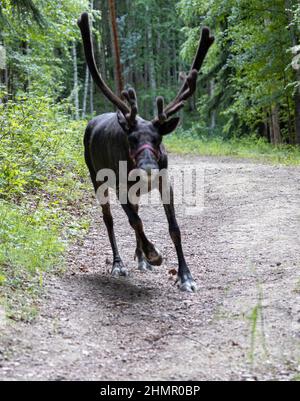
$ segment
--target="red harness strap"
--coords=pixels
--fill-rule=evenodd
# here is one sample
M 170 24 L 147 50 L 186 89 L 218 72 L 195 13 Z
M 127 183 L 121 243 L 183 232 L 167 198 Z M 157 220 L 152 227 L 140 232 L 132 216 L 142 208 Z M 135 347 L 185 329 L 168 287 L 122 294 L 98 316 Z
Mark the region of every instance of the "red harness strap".
M 155 156 L 158 162 L 158 159 L 159 161 L 161 155 L 159 151 L 155 149 L 149 144 L 145 144 L 141 146 L 136 150 L 136 151 L 130 154 L 130 155 L 132 159 L 136 159 L 141 152 L 146 149 L 149 149 Z

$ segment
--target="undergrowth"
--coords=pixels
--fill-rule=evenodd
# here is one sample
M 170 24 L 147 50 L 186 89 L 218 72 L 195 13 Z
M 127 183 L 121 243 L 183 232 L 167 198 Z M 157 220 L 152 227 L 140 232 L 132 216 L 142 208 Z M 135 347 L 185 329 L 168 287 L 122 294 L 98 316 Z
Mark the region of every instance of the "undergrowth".
M 88 220 L 81 206 L 87 187 L 87 174 L 82 155 L 82 139 L 85 122 L 74 122 L 68 116 L 68 104 L 54 104 L 50 98 L 38 98 L 33 97 L 20 98 L 0 106 L 0 301 L 6 312 L 6 316 L 16 320 L 30 320 L 36 315 L 38 296 L 43 286 L 44 273 L 61 271 L 64 267 L 64 253 L 69 243 L 88 229 Z

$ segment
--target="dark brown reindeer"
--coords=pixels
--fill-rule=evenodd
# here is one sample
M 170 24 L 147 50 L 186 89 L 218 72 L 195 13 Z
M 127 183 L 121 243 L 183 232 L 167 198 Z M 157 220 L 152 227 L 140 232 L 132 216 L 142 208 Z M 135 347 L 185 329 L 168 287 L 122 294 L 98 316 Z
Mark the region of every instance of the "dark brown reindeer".
M 134 88 L 122 92 L 123 100 L 112 92 L 103 80 L 96 66 L 93 49 L 88 14 L 84 12 L 78 21 L 82 36 L 87 64 L 93 79 L 102 92 L 118 110 L 117 112 L 103 114 L 96 117 L 89 122 L 84 136 L 85 158 L 96 193 L 103 182 L 97 178 L 97 173 L 103 169 L 111 169 L 117 178 L 116 185 L 116 193 L 120 200 L 119 161 L 127 162 L 126 177 L 136 169 L 140 169 L 149 175 L 153 171 L 160 171 L 168 167 L 167 155 L 162 143 L 163 136 L 175 130 L 179 122 L 179 117 L 169 118 L 181 109 L 186 101 L 195 92 L 197 76 L 206 55 L 214 40 L 210 33 L 208 28 L 203 28 L 199 46 L 189 74 L 186 77 L 182 86 L 174 100 L 165 107 L 163 97 L 157 97 L 157 116 L 151 121 L 147 121 L 138 116 L 137 100 Z M 138 214 L 138 205 L 130 201 L 127 191 L 125 198 L 121 201 L 121 205 L 128 217 L 130 225 L 134 229 L 136 237 L 136 250 L 135 255 L 138 260 L 138 269 L 143 270 L 151 270 L 153 265 L 162 265 L 162 256 L 156 248 L 147 238 L 144 232 L 142 222 Z M 180 289 L 184 291 L 196 291 L 196 286 L 185 260 L 182 248 L 180 231 L 175 217 L 173 193 L 171 185 L 169 189 L 169 202 L 163 203 L 169 226 L 169 232 L 176 249 L 179 265 L 177 282 Z M 114 232 L 113 223 L 109 202 L 101 203 L 104 222 L 107 229 L 113 254 L 112 276 L 124 276 L 128 274 L 119 254 Z M 163 187 L 159 184 L 159 188 L 162 197 Z M 128 181 L 128 189 L 134 183 Z

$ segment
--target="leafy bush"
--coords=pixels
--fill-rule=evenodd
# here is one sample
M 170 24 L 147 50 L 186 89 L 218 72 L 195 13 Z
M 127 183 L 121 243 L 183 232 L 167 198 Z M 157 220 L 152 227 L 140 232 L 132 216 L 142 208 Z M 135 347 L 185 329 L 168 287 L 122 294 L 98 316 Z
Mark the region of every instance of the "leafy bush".
M 86 190 L 84 178 L 88 175 L 84 164 L 82 138 L 85 122 L 75 122 L 68 117 L 68 103 L 55 104 L 48 97 L 26 97 L 0 105 L 0 279 L 0 302 L 5 304 L 7 315 L 15 319 L 30 319 L 36 314 L 35 300 L 43 281 L 43 274 L 48 271 L 56 271 L 63 266 L 63 254 L 69 241 L 87 228 L 88 224 L 82 212 L 77 213 Z
M 65 169 L 65 163 L 72 172 L 81 173 L 83 168 L 83 160 L 78 155 L 82 147 L 82 122 L 78 123 L 69 119 L 67 112 L 68 105 L 63 103 L 57 105 L 48 97 L 33 97 L 22 98 L 0 105 L 0 197 L 7 199 L 14 197 L 25 195 L 28 191 L 40 189 L 47 179 Z
M 2 201 L 0 205 L 0 217 L 1 221 L 0 234 L 0 265 L 5 271 L 5 266 L 10 267 L 9 276 L 17 279 L 17 275 L 15 275 L 19 268 L 24 268 L 33 274 L 45 271 L 57 261 L 57 257 L 65 248 L 65 242 L 59 239 L 60 235 L 58 224 L 54 224 L 51 218 L 51 211 L 38 209 L 30 213 L 24 208 L 13 206 L 9 203 Z M 12 270 L 13 266 L 17 270 Z

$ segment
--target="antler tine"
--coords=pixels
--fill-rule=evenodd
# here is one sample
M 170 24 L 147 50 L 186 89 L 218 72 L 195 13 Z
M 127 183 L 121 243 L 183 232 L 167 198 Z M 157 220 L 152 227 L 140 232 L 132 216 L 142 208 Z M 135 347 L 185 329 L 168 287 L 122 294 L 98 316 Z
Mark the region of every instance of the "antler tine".
M 194 70 L 184 79 L 187 83 L 188 87 L 179 97 L 177 102 L 173 104 L 171 108 L 167 109 L 164 109 L 164 101 L 163 97 L 159 97 L 156 99 L 158 112 L 157 119 L 160 124 L 163 124 L 169 117 L 177 112 L 184 107 L 186 100 L 195 92 L 196 88 L 196 83 L 198 72 Z
M 185 76 L 184 82 L 174 100 L 165 107 L 163 111 L 168 118 L 173 114 L 174 114 L 184 106 L 184 101 L 188 99 L 195 92 L 196 88 L 197 75 L 202 65 L 206 55 L 210 47 L 214 41 L 214 37 L 210 35 L 210 30 L 205 26 L 202 30 L 201 36 L 196 54 L 192 64 L 190 72 L 186 78 Z M 159 117 L 152 121 L 156 122 L 159 121 Z
M 187 88 L 184 92 L 180 94 L 178 98 L 178 102 L 180 102 L 186 100 L 191 96 L 192 96 L 196 89 L 197 78 L 198 76 L 198 71 L 194 69 L 195 70 L 192 70 L 186 78 L 185 82 L 185 86 L 187 86 Z
M 127 116 L 125 116 L 130 125 L 134 125 L 136 122 L 136 117 L 138 113 L 137 98 L 135 90 L 133 88 L 129 88 L 128 91 L 124 90 L 123 92 L 122 90 L 122 96 L 126 99 L 130 106 L 130 112 L 125 115 Z
M 200 70 L 207 53 L 210 47 L 214 42 L 215 39 L 214 36 L 210 36 L 210 31 L 208 27 L 203 27 L 202 30 L 201 38 L 199 42 L 198 48 L 192 65 L 191 70 L 196 69 L 199 73 L 199 69 Z
M 81 14 L 80 18 L 78 20 L 78 25 L 81 31 L 82 38 L 84 47 L 86 61 L 90 72 L 93 79 L 104 95 L 126 116 L 130 111 L 127 105 L 116 95 L 112 91 L 106 84 L 103 79 L 97 68 L 95 60 L 92 42 L 92 37 L 90 29 L 89 16 L 87 12 Z
M 163 123 L 167 120 L 167 116 L 164 112 L 164 98 L 162 96 L 158 96 L 160 97 L 157 97 L 156 102 L 158 113 L 157 117 L 159 121 L 159 123 Z
M 184 101 L 181 101 L 175 104 L 167 111 L 166 112 L 165 114 L 167 117 L 168 118 L 172 115 L 174 114 L 184 107 L 185 103 Z

